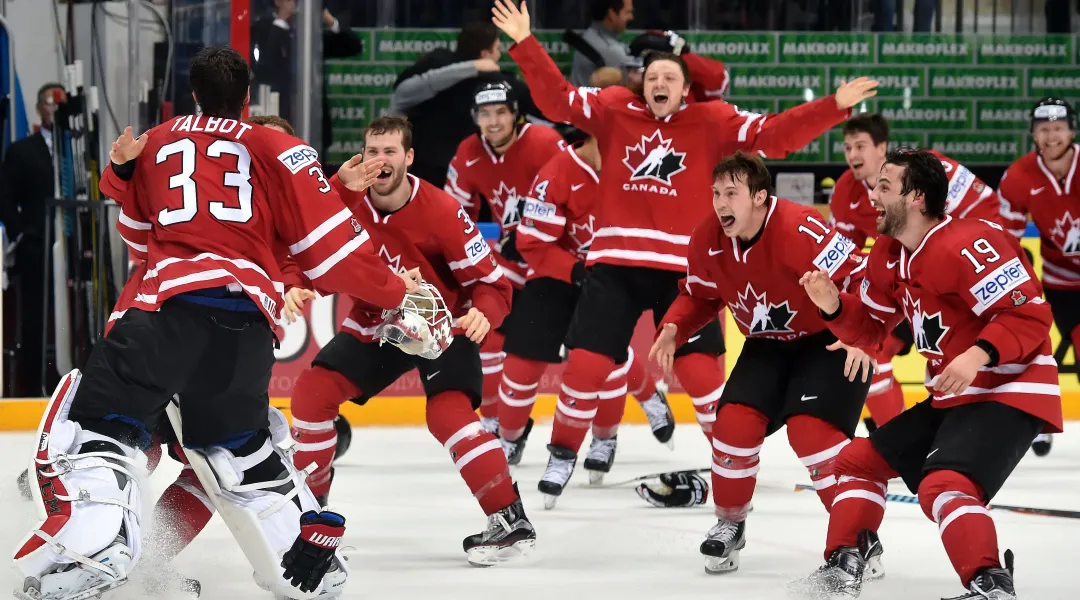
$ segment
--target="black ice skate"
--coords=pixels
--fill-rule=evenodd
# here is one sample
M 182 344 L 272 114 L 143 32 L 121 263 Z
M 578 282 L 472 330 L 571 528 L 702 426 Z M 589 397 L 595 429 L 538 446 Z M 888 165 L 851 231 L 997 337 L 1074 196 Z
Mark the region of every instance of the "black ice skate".
M 1013 554 L 1011 550 L 1005 550 L 1005 568 L 987 568 L 980 571 L 970 583 L 968 593 L 948 600 L 1016 600 L 1013 578 Z
M 575 468 L 577 456 L 575 452 L 570 449 L 549 444 L 547 448 L 551 454 L 545 471 L 538 485 L 538 489 L 544 496 L 545 509 L 550 509 L 554 507 L 558 498 L 567 484 Z
M 1043 457 L 1049 454 L 1051 450 L 1053 437 L 1052 434 L 1047 434 L 1040 434 L 1036 437 L 1031 446 L 1036 456 Z
M 675 421 L 664 391 L 657 389 L 653 396 L 644 402 L 640 403 L 640 406 L 647 416 L 654 437 L 661 443 L 667 445 L 670 449 L 674 449 L 673 435 L 675 427 Z
M 472 535 L 464 539 L 463 547 L 468 557 L 468 562 L 474 567 L 488 567 L 527 556 L 535 548 L 536 534 L 533 526 L 526 516 L 519 496 L 513 504 L 489 516 L 487 527 L 482 533 Z
M 884 571 L 881 563 L 882 547 L 877 535 L 869 530 L 862 530 L 858 536 L 858 547 L 841 547 L 831 555 L 825 564 L 804 580 L 795 584 L 805 596 L 821 600 L 844 600 L 856 598 L 860 595 L 864 579 L 878 579 L 884 576 Z
M 708 532 L 707 539 L 700 545 L 700 551 L 705 557 L 705 573 L 712 575 L 724 574 L 736 571 L 739 565 L 739 553 L 745 546 L 745 521 L 737 522 L 720 519 L 716 525 Z
M 614 462 L 617 446 L 617 435 L 607 439 L 601 439 L 593 437 L 589 451 L 583 465 L 589 475 L 589 481 L 591 485 L 599 485 L 603 483 L 604 475 L 609 472 Z
M 520 463 L 527 440 L 534 423 L 533 419 L 530 417 L 521 436 L 516 440 L 509 440 L 499 437 L 500 443 L 506 456 L 508 465 L 515 466 Z
M 28 469 L 24 469 L 17 479 L 17 486 L 22 497 L 26 500 L 32 500 L 32 495 L 30 486 Z

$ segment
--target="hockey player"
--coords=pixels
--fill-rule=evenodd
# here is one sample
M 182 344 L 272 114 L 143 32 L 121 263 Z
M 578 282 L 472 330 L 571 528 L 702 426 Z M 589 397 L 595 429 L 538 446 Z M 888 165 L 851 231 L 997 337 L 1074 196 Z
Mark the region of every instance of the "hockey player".
M 745 545 L 745 521 L 756 483 L 760 450 L 765 438 L 786 425 L 789 442 L 810 473 L 812 482 L 827 510 L 832 504 L 836 481 L 833 475 L 833 460 L 854 435 L 872 373 L 871 359 L 861 350 L 838 343 L 798 285 L 798 277 L 809 268 L 821 268 L 845 290 L 862 257 L 851 241 L 824 223 L 819 211 L 773 196 L 770 173 L 760 158 L 738 152 L 720 162 L 714 170 L 713 205 L 715 212 L 695 229 L 689 244 L 687 273 L 680 294 L 664 315 L 650 354 L 667 374 L 672 370 L 675 351 L 726 306 L 747 339 L 722 394 L 712 433 L 712 489 L 718 520 L 701 546 L 706 572 L 717 575 L 738 569 L 740 551 Z
M 926 516 L 937 523 L 946 553 L 968 593 L 958 598 L 1015 600 L 1010 552 L 1006 552 L 1006 569 L 1001 567 L 994 523 L 986 508 L 1040 431 L 1061 432 L 1062 411 L 1057 369 L 1049 338 L 1051 316 L 1039 283 L 1017 240 L 996 223 L 946 216 L 949 180 L 940 158 L 926 151 L 897 151 L 889 154 L 870 197 L 878 212 L 877 231 L 886 236 L 871 249 L 859 293 L 840 291 L 823 270 L 804 273 L 800 281 L 841 342 L 867 348 L 879 343 L 905 316 L 913 325 L 917 349 L 927 360 L 927 387 L 930 397 L 876 429 L 868 438 L 858 438 L 841 450 L 833 468 L 837 483 L 825 552 L 826 564 L 807 580 L 811 594 L 848 598 L 858 597 L 867 558 L 877 553 L 876 533 L 883 516 L 887 481 L 899 476 L 918 498 Z
M 495 256 L 516 291 L 526 283 L 527 267 L 516 247 L 516 230 L 524 198 L 539 169 L 565 145 L 561 136 L 552 128 L 522 122 L 517 98 L 513 88 L 504 82 L 482 84 L 475 93 L 473 111 L 478 131 L 461 142 L 450 164 L 444 189 L 460 202 L 472 220 L 478 219 L 481 202 L 487 202 L 493 217 L 500 225 L 500 241 L 495 244 Z M 480 349 L 484 375 L 483 399 L 480 409 L 484 429 L 494 434 L 498 433 L 498 390 L 502 378 L 504 331 L 496 329 L 489 334 Z
M 618 86 L 597 90 L 571 87 L 531 33 L 527 5 L 498 0 L 493 9 L 493 21 L 516 43 L 510 50 L 543 112 L 556 120 L 568 122 L 598 138 L 605 167 L 600 175 L 594 235 L 586 263 L 591 266 L 565 344 L 571 350 L 558 402 L 575 412 L 555 421 L 548 465 L 538 487 L 551 499 L 560 495 L 572 475 L 580 448 L 608 374 L 627 359 L 627 348 L 640 315 L 651 308 L 657 321 L 678 295 L 678 282 L 687 266 L 686 253 L 692 229 L 711 211 L 708 190 L 712 169 L 720 158 L 740 148 L 752 151 L 767 149 L 771 155 L 797 150 L 846 117 L 851 106 L 875 94 L 876 82 L 864 78 L 842 85 L 836 94 L 772 116 L 743 112 L 720 100 L 683 106 L 690 87 L 685 61 L 675 55 L 652 51 L 645 59 L 643 96 Z M 723 352 L 722 333 L 718 327 L 703 330 L 698 338 L 680 348 L 674 369 L 680 381 L 703 412 L 712 412 L 720 396 L 723 377 L 716 357 Z
M 589 137 L 554 156 L 538 173 L 526 200 L 521 223 L 518 227 L 517 247 L 529 266 L 528 280 L 515 299 L 515 308 L 507 322 L 506 356 L 500 390 L 500 438 L 511 464 L 517 464 L 520 460 L 531 424 L 530 414 L 541 378 L 548 364 L 562 362 L 562 345 L 586 275 L 585 258 L 592 242 L 595 217 L 592 211 L 599 181 L 600 153 L 595 137 Z M 616 452 L 618 426 L 623 417 L 628 386 L 648 418 L 654 436 L 662 443 L 671 443 L 675 423 L 663 392 L 657 390 L 644 365 L 644 357 L 638 357 L 628 348 L 629 360 L 610 374 L 598 396 L 600 401 L 592 427 L 592 443 L 584 465 L 593 483 L 599 483 L 612 466 Z M 558 404 L 556 419 L 563 413 L 573 415 L 573 409 Z
M 842 174 L 837 182 L 830 200 L 830 221 L 861 249 L 867 241 L 878 238 L 875 222 L 877 212 L 870 202 L 869 196 L 884 163 L 889 141 L 889 127 L 885 118 L 879 114 L 860 114 L 849 119 L 844 126 L 844 140 L 845 158 L 850 168 Z M 904 410 L 904 394 L 892 371 L 892 358 L 898 354 L 907 352 L 911 345 L 910 328 L 906 323 L 901 323 L 894 335 L 890 336 L 876 355 L 878 369 L 868 395 L 867 404 L 873 423 L 867 423 L 870 427 L 883 424 Z M 946 212 L 958 217 L 987 219 L 996 222 L 1001 221 L 1000 203 L 993 189 L 983 183 L 968 169 L 954 160 L 935 151 L 930 151 L 941 160 L 950 180 Z
M 1080 155 L 1080 148 L 1075 141 L 1076 118 L 1074 108 L 1064 99 L 1047 98 L 1038 102 L 1033 110 L 1030 127 L 1036 148 L 1013 163 L 1005 172 L 999 190 L 1008 230 L 1018 238 L 1022 237 L 1029 217 L 1040 233 L 1044 292 L 1061 336 L 1070 340 L 1075 352 L 1080 353 L 1080 179 L 1075 176 Z M 1051 450 L 1052 438 L 1048 432 L 1037 437 L 1032 447 L 1037 455 L 1044 456 Z
M 74 371 L 63 378 L 43 415 L 34 462 L 37 485 L 32 489 L 43 521 L 16 550 L 15 564 L 26 578 L 17 595 L 58 600 L 91 595 L 123 584 L 142 557 L 140 523 L 146 523 L 145 450 L 175 395 L 179 395 L 179 410 L 170 412 L 189 455 L 197 458 L 199 477 L 247 555 L 262 586 L 286 597 L 307 598 L 340 590 L 348 570 L 336 550 L 344 531 L 344 517 L 320 508 L 280 447 L 289 437 L 284 420 L 268 419 L 267 385 L 273 360 L 272 343 L 283 305 L 279 271 L 271 247 L 282 239 L 318 290 L 351 292 L 387 309 L 398 307 L 412 283 L 387 273 L 367 242 L 367 234 L 336 215 L 348 212 L 322 176 L 315 152 L 292 137 L 238 121 L 248 97 L 249 70 L 243 58 L 230 48 L 214 47 L 201 50 L 192 61 L 190 82 L 203 114 L 177 117 L 145 133 L 135 145 L 156 159 L 108 167 L 116 176 L 133 182 L 142 214 L 151 215 L 147 273 L 132 306 L 94 348 L 83 373 Z
M 362 405 L 407 372 L 418 368 L 427 398 L 426 417 L 429 431 L 445 448 L 490 521 L 483 533 L 465 538 L 464 547 L 471 565 L 488 566 L 527 553 L 535 542 L 535 531 L 526 516 L 498 440 L 482 427 L 475 412 L 481 400 L 482 372 L 478 347 L 510 310 L 512 288 L 483 237 L 462 206 L 453 197 L 406 172 L 413 159 L 410 123 L 401 117 L 382 117 L 371 122 L 365 132 L 364 156 L 369 160 L 386 159 L 382 174 L 366 194 L 343 192 L 346 202 L 371 235 L 386 268 L 395 272 L 416 271 L 437 287 L 455 321 L 453 342 L 433 361 L 414 358 L 393 347 L 381 345 L 374 336 L 382 319 L 380 311 L 363 302 L 355 304 L 336 336 L 320 352 L 296 382 L 292 396 L 293 436 L 301 444 L 294 460 L 298 469 L 317 465 L 310 479 L 313 492 L 325 499 L 330 490 L 336 434 L 332 424 L 341 404 L 350 400 Z M 347 168 L 333 177 L 332 186 L 347 185 L 352 173 Z

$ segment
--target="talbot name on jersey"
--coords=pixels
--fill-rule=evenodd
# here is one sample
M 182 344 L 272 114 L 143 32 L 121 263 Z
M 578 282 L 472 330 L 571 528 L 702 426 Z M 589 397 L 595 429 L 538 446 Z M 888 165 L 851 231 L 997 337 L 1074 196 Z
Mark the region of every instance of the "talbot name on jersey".
M 188 115 L 184 117 L 179 117 L 174 121 L 171 131 L 177 132 L 210 133 L 232 134 L 235 130 L 235 139 L 240 140 L 245 132 L 253 127 L 249 124 L 242 123 L 232 119 L 211 117 L 203 115 Z
M 837 232 L 824 249 L 822 249 L 812 263 L 819 268 L 828 272 L 831 277 L 844 263 L 855 248 L 854 242 Z
M 977 314 L 981 314 L 1001 298 L 1024 283 L 1031 280 L 1019 257 L 1015 257 L 997 268 L 969 289 L 976 300 L 977 304 L 973 311 Z
M 551 222 L 556 215 L 556 208 L 554 204 L 537 200 L 532 198 L 528 198 L 525 203 L 523 218 L 527 219 L 530 218 L 544 222 Z
M 490 253 L 490 247 L 481 234 L 478 234 L 468 241 L 464 247 L 466 254 L 473 265 L 478 265 L 480 261 Z
M 284 164 L 290 171 L 294 175 L 304 168 L 318 161 L 318 152 L 311 147 L 307 145 L 300 144 L 282 152 L 277 159 Z

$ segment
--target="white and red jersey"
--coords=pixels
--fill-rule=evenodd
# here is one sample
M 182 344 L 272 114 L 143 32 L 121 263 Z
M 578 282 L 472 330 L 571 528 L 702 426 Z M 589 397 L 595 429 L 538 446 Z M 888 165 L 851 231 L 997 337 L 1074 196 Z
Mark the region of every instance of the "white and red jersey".
M 1047 288 L 1059 290 L 1080 290 L 1080 179 L 1076 177 L 1080 145 L 1073 144 L 1072 164 L 1064 179 L 1058 180 L 1049 170 L 1037 152 L 1030 152 L 1016 161 L 1006 170 L 999 187 L 1003 211 L 1008 220 L 1006 228 L 1018 238 L 1023 235 L 1029 215 L 1039 231 L 1043 269 L 1042 283 Z
M 200 289 L 233 286 L 243 290 L 261 309 L 275 327 L 281 327 L 285 284 L 273 247 L 280 242 L 316 289 L 323 293 L 345 292 L 386 308 L 397 307 L 405 296 L 404 283 L 386 270 L 374 253 L 367 234 L 347 209 L 322 173 L 317 153 L 299 139 L 277 131 L 232 120 L 202 116 L 178 116 L 147 132 L 146 160 L 137 161 L 131 182 L 123 188 L 111 185 L 118 179 L 108 166 L 101 180 L 101 193 L 131 205 L 128 215 L 148 215 L 150 227 L 145 251 L 149 267 L 131 307 L 154 312 L 171 296 Z
M 943 408 L 984 401 L 999 401 L 1047 421 L 1049 432 L 1061 432 L 1062 410 L 1057 367 L 1049 335 L 1052 319 L 1050 309 L 1042 298 L 1042 289 L 1018 242 L 1000 226 L 983 220 L 947 218 L 929 231 L 915 251 L 909 251 L 899 242 L 885 237 L 870 250 L 859 292 L 842 293 L 840 313 L 828 326 L 846 344 L 868 348 L 880 343 L 904 317 L 911 323 L 917 349 L 927 360 L 926 384 L 935 405 Z M 941 371 L 958 356 L 970 349 L 979 339 L 991 344 L 998 354 L 998 365 L 981 367 L 971 385 L 959 394 L 941 395 L 932 390 Z
M 475 221 L 479 215 L 481 201 L 487 201 L 494 219 L 500 224 L 500 237 L 505 237 L 509 230 L 516 227 L 521 219 L 522 202 L 541 167 L 566 146 L 558 132 L 548 127 L 526 124 L 519 129 L 517 140 L 501 155 L 497 155 L 480 133 L 471 135 L 461 142 L 448 168 L 445 190 L 457 199 L 466 210 L 469 217 Z M 505 259 L 500 254 L 499 261 L 511 282 L 519 288 L 524 284 L 527 272 L 526 265 Z
M 870 188 L 864 181 L 855 180 L 850 169 L 842 174 L 835 186 L 830 202 L 830 222 L 847 236 L 860 248 L 865 247 L 867 239 L 876 239 L 879 235 L 876 229 L 877 212 L 869 200 Z M 994 190 L 983 182 L 968 169 L 956 161 L 936 151 L 930 150 L 941 162 L 949 179 L 949 187 L 946 203 L 946 214 L 962 218 L 984 219 L 1004 225 L 1000 202 Z
M 692 81 L 687 102 L 704 102 L 723 99 L 727 92 L 730 84 L 730 74 L 724 63 L 716 59 L 693 53 L 688 53 L 680 55 L 686 64 Z
M 539 172 L 526 200 L 522 221 L 518 228 L 517 247 L 529 266 L 528 279 L 547 277 L 572 283 L 571 275 L 574 265 L 585 260 L 593 239 L 595 216 L 592 212 L 599 184 L 599 177 L 595 170 L 580 158 L 573 147 L 568 147 L 549 161 Z
M 742 111 L 721 100 L 688 104 L 668 117 L 656 118 L 641 97 L 621 85 L 602 89 L 573 87 L 563 76 L 534 36 L 529 37 L 511 47 L 509 52 L 521 68 L 539 108 L 553 120 L 568 122 L 596 137 L 603 157 L 595 235 L 587 261 L 674 271 L 685 271 L 691 230 L 711 212 L 711 172 L 719 160 L 739 149 L 751 152 L 765 151 L 770 156 L 798 150 L 848 116 L 850 111 L 838 109 L 832 96 L 798 106 L 781 114 L 768 116 Z
M 752 240 L 744 241 L 725 235 L 715 215 L 710 216 L 694 230 L 689 246 L 687 277 L 682 283 L 679 296 L 665 314 L 658 333 L 667 322 L 678 325 L 677 345 L 684 343 L 718 314 L 726 305 L 743 334 L 750 338 L 794 340 L 823 331 L 828 328 L 799 281 L 801 275 L 812 270 L 825 269 L 842 290 L 850 284 L 852 272 L 863 262 L 863 257 L 853 243 L 838 231 L 830 228 L 816 209 L 770 196 L 767 216 L 761 230 Z
M 402 273 L 418 267 L 424 280 L 438 289 L 455 319 L 464 315 L 470 307 L 476 307 L 490 321 L 492 330 L 500 325 L 510 310 L 512 287 L 479 230 L 458 202 L 440 189 L 410 174 L 407 179 L 412 187 L 412 196 L 406 204 L 392 213 L 384 213 L 375 208 L 366 192 L 355 192 L 345 189 L 336 175 L 330 180 L 371 237 L 371 241 L 384 264 L 383 268 L 393 273 Z M 347 331 L 365 342 L 373 342 L 376 329 L 383 321 L 381 307 L 355 300 L 351 311 L 342 324 L 342 331 Z M 455 335 L 462 332 L 455 327 Z

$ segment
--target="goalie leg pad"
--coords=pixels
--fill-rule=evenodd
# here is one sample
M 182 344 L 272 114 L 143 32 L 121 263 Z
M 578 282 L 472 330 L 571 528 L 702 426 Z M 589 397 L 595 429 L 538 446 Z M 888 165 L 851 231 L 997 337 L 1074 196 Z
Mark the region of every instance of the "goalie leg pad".
M 319 512 L 320 506 L 306 484 L 307 471 L 298 471 L 293 465 L 292 455 L 293 443 L 285 417 L 276 409 L 269 407 L 270 429 L 261 431 L 236 448 L 216 446 L 205 449 L 185 449 L 191 467 L 206 491 L 209 498 L 231 531 L 253 568 L 256 583 L 264 589 L 278 595 L 299 600 L 340 594 L 348 574 L 347 565 L 340 552 L 336 552 L 330 570 L 316 589 L 305 593 L 284 579 L 282 557 L 292 546 L 301 532 L 301 515 L 308 511 Z M 178 436 L 183 438 L 179 409 L 175 404 L 169 404 L 168 415 Z
M 140 451 L 102 434 L 83 429 L 78 423 L 68 420 L 71 404 L 78 390 L 81 374 L 76 370 L 64 376 L 49 402 L 38 431 L 38 445 L 30 467 L 36 481 L 30 490 L 41 522 L 21 543 L 14 556 L 15 565 L 26 579 L 24 589 L 15 593 L 21 597 L 64 599 L 83 597 L 122 585 L 141 556 L 140 532 L 142 516 L 150 514 L 141 490 L 145 484 L 146 456 Z

